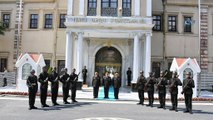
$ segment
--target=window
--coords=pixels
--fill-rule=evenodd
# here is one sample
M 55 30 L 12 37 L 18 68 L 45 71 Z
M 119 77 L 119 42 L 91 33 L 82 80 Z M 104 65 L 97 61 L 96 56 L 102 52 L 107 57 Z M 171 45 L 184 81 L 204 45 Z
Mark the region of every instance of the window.
M 153 18 L 153 24 L 155 24 L 155 26 L 153 28 L 154 31 L 161 31 L 162 29 L 162 22 L 161 15 L 154 15 Z
M 0 72 L 4 72 L 4 68 L 7 68 L 7 59 L 5 58 L 0 58 Z
M 87 15 L 90 16 L 96 16 L 97 0 L 88 0 L 88 8 Z
M 184 32 L 191 32 L 192 28 L 191 30 L 192 26 L 192 21 L 191 17 L 186 17 L 185 15 L 184 20 Z
M 60 14 L 60 22 L 59 27 L 62 28 L 66 28 L 65 24 L 64 23 L 66 20 L 66 14 Z
M 52 24 L 53 16 L 52 14 L 45 14 L 45 24 L 44 28 L 51 29 L 52 28 Z
M 3 27 L 8 28 L 9 28 L 10 24 L 10 14 L 3 14 L 2 18 L 3 17 L 2 23 L 3 21 Z
M 155 72 L 155 78 L 161 77 L 160 76 L 160 69 L 161 63 L 159 62 L 152 62 L 152 71 Z
M 58 60 L 58 67 L 57 67 L 58 69 L 58 73 L 61 73 L 62 68 L 66 67 L 65 66 L 65 60 Z
M 101 8 L 102 6 L 101 11 L 101 15 L 104 16 L 115 16 L 113 17 L 117 16 L 117 12 L 118 2 L 117 0 L 101 0 Z
M 30 28 L 33 29 L 37 29 L 38 27 L 38 14 L 31 14 L 30 17 Z
M 177 16 L 168 16 L 168 31 L 172 32 L 176 32 L 177 30 Z
M 127 16 L 125 17 L 131 16 L 131 0 L 123 0 L 122 3 L 122 16 Z
M 32 71 L 32 66 L 28 63 L 27 63 L 23 65 L 22 68 L 22 78 L 23 80 L 27 80 L 28 75 L 29 76 L 31 69 Z

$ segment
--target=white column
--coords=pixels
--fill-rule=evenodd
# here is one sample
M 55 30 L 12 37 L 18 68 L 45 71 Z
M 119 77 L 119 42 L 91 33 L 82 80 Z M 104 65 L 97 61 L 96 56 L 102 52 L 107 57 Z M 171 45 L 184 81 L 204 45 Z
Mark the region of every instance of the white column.
M 73 0 L 68 0 L 67 9 L 67 15 L 71 15 L 72 17 L 73 13 Z
M 79 15 L 82 15 L 83 17 L 84 13 L 85 3 L 85 0 L 79 0 Z
M 73 54 L 72 56 L 73 50 L 73 43 L 72 36 L 72 32 L 68 31 L 66 34 L 66 51 L 65 62 L 65 66 L 68 70 L 69 75 L 70 74 L 72 69 L 72 60 L 73 62 L 72 58 Z
M 135 16 L 140 16 L 140 1 L 142 0 L 135 0 L 135 11 L 134 9 Z
M 151 72 L 151 34 L 149 33 L 150 34 L 146 34 L 145 50 L 146 54 L 145 55 L 145 72 L 144 70 L 145 74 L 145 77 L 148 77 L 149 75 L 150 70 Z
M 140 65 L 139 60 L 139 36 L 137 35 L 135 35 L 134 40 L 134 44 L 133 59 L 133 78 L 132 83 L 136 83 L 137 82 L 137 78 L 139 73 L 139 63 Z
M 152 0 L 146 0 L 147 5 L 145 6 L 147 6 L 146 13 L 147 16 L 150 17 L 152 16 Z
M 83 65 L 83 33 L 81 32 L 78 33 L 77 49 L 77 65 L 76 72 L 78 73 L 82 71 Z M 79 81 L 82 81 L 82 75 L 79 75 Z

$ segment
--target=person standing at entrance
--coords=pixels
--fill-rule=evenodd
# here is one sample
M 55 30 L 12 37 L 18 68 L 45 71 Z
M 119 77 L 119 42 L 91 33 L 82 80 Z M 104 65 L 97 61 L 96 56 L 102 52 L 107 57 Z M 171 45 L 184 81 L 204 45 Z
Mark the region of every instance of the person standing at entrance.
M 146 106 L 150 106 L 153 107 L 154 97 L 154 86 L 156 82 L 156 80 L 153 73 L 151 71 L 149 74 L 149 78 L 148 76 L 147 81 L 145 85 L 145 86 L 147 89 L 148 94 L 149 104 Z
M 121 86 L 121 80 L 118 73 L 116 72 L 112 80 L 112 84 L 114 88 L 114 95 L 115 99 L 118 99 L 119 89 Z
M 43 71 L 44 72 L 40 73 L 39 77 L 40 87 L 40 95 L 41 103 L 42 107 L 48 107 L 50 106 L 46 104 L 47 94 L 48 86 L 49 74 L 48 76 L 46 65 L 44 68 L 43 66 Z
M 157 80 L 157 87 L 159 99 L 160 105 L 158 108 L 162 108 L 165 109 L 165 104 L 166 96 L 166 92 L 167 78 L 166 80 L 165 75 L 168 73 L 163 74 L 165 73 L 162 71 L 160 72 L 160 76 Z
M 78 76 L 80 73 L 80 71 L 78 75 L 76 74 L 75 73 L 76 69 L 74 68 L 70 76 L 71 88 L 71 97 L 72 103 L 77 102 L 76 99 L 76 92 L 77 88 Z
M 84 68 L 82 71 L 83 80 L 83 84 L 86 84 L 87 74 L 87 70 L 85 65 Z
M 143 74 L 145 72 L 141 71 L 140 70 L 140 75 L 137 80 L 136 88 L 138 89 L 138 95 L 140 100 L 139 103 L 136 104 L 141 105 L 139 104 L 144 105 L 144 89 L 146 81 L 146 79 Z
M 3 87 L 7 86 L 7 74 L 8 72 L 6 68 L 4 68 L 3 83 Z
M 108 97 L 109 89 L 109 88 L 111 84 L 111 77 L 110 77 L 108 72 L 106 72 L 104 77 L 103 78 L 104 92 L 105 97 L 103 98 L 110 98 Z
M 53 68 L 55 69 L 53 69 L 51 74 L 50 75 L 51 88 L 52 98 L 52 102 L 53 106 L 59 105 L 57 102 L 58 91 L 59 83 L 59 76 L 57 72 L 56 71 L 56 67 Z
M 28 90 L 29 94 L 28 92 L 29 96 L 29 110 L 33 109 L 37 109 L 38 108 L 34 106 L 35 102 L 36 95 L 38 88 L 37 76 L 35 74 L 35 70 L 31 70 L 30 74 L 27 79 L 26 83 L 28 87 Z
M 100 88 L 101 83 L 101 79 L 98 73 L 99 72 L 95 72 L 95 76 L 94 74 L 92 81 L 93 91 L 93 96 L 94 98 L 98 98 L 99 86 Z
M 128 86 L 132 85 L 131 84 L 131 80 L 132 72 L 130 68 L 131 67 L 129 67 L 126 73 L 127 74 Z
M 184 94 L 185 100 L 185 102 L 186 110 L 184 111 L 185 113 L 188 112 L 191 114 L 192 114 L 192 98 L 193 92 L 192 88 L 194 88 L 195 87 L 194 82 L 194 81 L 191 77 L 191 72 L 187 72 L 186 75 L 186 79 L 183 80 L 183 91 L 180 93 Z
M 169 90 L 171 94 L 171 96 L 172 108 L 169 110 L 175 110 L 177 113 L 178 110 L 177 109 L 178 101 L 177 96 L 178 98 L 177 94 L 178 96 L 178 86 L 182 86 L 182 84 L 180 80 L 177 75 L 177 72 L 174 72 L 172 78 L 169 82 Z
M 70 78 L 68 73 L 67 75 L 67 68 L 64 68 L 63 72 L 64 72 L 60 77 L 60 82 L 62 82 L 63 97 L 63 100 L 64 104 L 70 104 L 67 100 L 67 99 L 69 95 L 70 82 L 69 78 Z

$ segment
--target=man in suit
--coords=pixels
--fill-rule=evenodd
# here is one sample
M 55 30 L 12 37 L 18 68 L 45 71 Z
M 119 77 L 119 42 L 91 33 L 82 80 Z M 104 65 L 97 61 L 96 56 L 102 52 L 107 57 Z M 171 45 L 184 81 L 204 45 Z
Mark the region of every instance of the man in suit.
M 127 74 L 128 86 L 132 85 L 131 84 L 131 80 L 132 72 L 130 68 L 131 67 L 129 67 L 126 73 Z
M 70 79 L 69 81 L 70 77 L 68 73 L 67 75 L 67 68 L 64 68 L 63 73 L 60 77 L 60 82 L 62 82 L 63 97 L 63 100 L 64 104 L 69 104 L 71 103 L 67 101 L 67 99 L 69 95 L 70 83 Z
M 109 88 L 111 84 L 111 77 L 110 77 L 108 72 L 106 72 L 104 77 L 103 78 L 104 92 L 105 97 L 103 98 L 110 98 L 108 97 L 109 89 Z
M 95 76 L 94 74 L 92 81 L 93 91 L 93 95 L 94 99 L 98 97 L 99 88 L 101 85 L 101 79 L 98 73 L 99 72 L 95 72 Z
M 83 80 L 83 84 L 86 84 L 87 74 L 87 70 L 85 65 L 84 68 L 82 71 Z

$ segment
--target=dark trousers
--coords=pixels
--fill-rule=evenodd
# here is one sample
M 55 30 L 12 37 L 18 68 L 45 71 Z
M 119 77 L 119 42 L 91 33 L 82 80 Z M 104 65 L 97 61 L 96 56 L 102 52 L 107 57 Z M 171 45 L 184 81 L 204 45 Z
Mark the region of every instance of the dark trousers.
M 98 97 L 99 87 L 93 87 L 93 97 L 96 98 Z
M 192 109 L 192 94 L 184 94 L 185 99 L 185 103 L 186 109 L 187 111 L 191 111 Z
M 138 90 L 138 94 L 140 102 L 139 103 L 143 104 L 144 102 L 144 90 Z
M 131 84 L 131 76 L 127 76 L 128 80 L 128 86 L 132 85 Z
M 76 99 L 76 88 L 71 88 L 71 100 L 74 102 Z
M 58 91 L 58 87 L 54 88 L 52 88 L 51 91 L 52 95 L 51 99 L 52 97 L 52 103 L 54 104 L 58 103 L 55 101 L 57 101 Z
M 69 95 L 69 88 L 65 87 L 61 88 L 63 89 L 63 101 L 66 102 L 67 102 L 67 99 Z
M 165 103 L 166 93 L 158 93 L 159 97 L 160 106 L 163 107 L 165 107 Z
M 120 88 L 114 88 L 114 95 L 115 99 L 118 99 L 119 89 Z
M 7 78 L 3 78 L 3 87 L 7 86 Z
M 171 94 L 171 99 L 172 105 L 172 109 L 175 109 L 176 111 L 178 103 L 177 98 L 177 94 Z
M 148 91 L 148 92 L 149 105 L 151 105 L 152 107 L 154 100 L 154 91 Z
M 41 87 L 40 90 L 40 95 L 41 103 L 42 105 L 46 105 L 47 93 L 47 87 Z
M 87 76 L 85 75 L 83 75 L 83 82 L 85 85 L 86 81 Z
M 28 88 L 29 96 L 29 106 L 30 108 L 34 107 L 35 101 L 37 90 L 37 89 Z
M 109 87 L 104 87 L 104 92 L 105 98 L 108 98 Z

